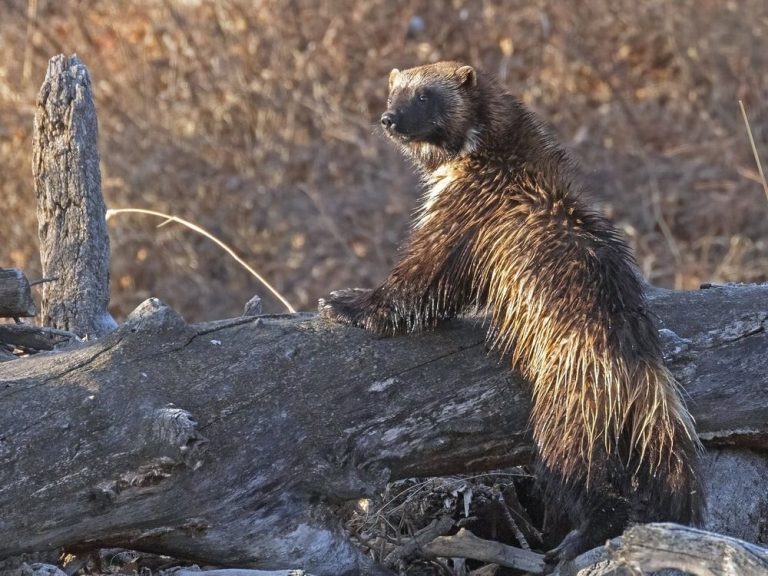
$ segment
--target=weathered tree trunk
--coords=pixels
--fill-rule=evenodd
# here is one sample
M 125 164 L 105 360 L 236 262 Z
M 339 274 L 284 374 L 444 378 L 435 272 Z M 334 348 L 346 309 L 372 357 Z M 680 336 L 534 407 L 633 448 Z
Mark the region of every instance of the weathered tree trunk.
M 91 91 L 91 82 L 87 69 L 76 56 L 68 57 L 61 55 L 50 60 L 46 76 L 38 97 L 33 144 L 33 170 L 37 202 L 41 259 L 44 277 L 58 277 L 57 281 L 45 284 L 42 293 L 41 311 L 43 324 L 76 333 L 80 336 L 99 336 L 115 328 L 116 324 L 107 311 L 109 299 L 109 244 L 105 219 L 105 206 L 102 196 L 99 164 L 97 119 Z
M 484 346 L 484 332 L 469 321 L 454 322 L 437 331 L 419 336 L 376 339 L 360 330 L 330 325 L 310 315 L 248 318 L 191 326 L 157 301 L 148 301 L 117 331 L 92 344 L 66 352 L 46 353 L 0 365 L 0 556 L 58 546 L 116 546 L 152 551 L 221 565 L 272 568 L 301 567 L 316 575 L 374 573 L 376 569 L 347 541 L 332 510 L 334 502 L 376 494 L 389 479 L 478 471 L 527 461 L 532 449 L 527 429 L 528 397 L 525 384 Z M 653 291 L 651 300 L 664 325 L 670 365 L 686 388 L 697 425 L 709 445 L 768 447 L 768 334 L 768 286 L 714 288 L 695 292 Z M 763 456 L 736 451 L 712 454 L 705 469 L 711 512 L 723 532 L 758 539 L 760 520 L 768 509 L 768 467 Z M 739 503 L 735 511 L 729 506 L 735 496 Z
M 12 268 L 8 269 L 0 268 L 0 317 L 23 317 L 34 316 L 36 313 L 36 308 L 32 299 L 30 285 L 22 270 Z

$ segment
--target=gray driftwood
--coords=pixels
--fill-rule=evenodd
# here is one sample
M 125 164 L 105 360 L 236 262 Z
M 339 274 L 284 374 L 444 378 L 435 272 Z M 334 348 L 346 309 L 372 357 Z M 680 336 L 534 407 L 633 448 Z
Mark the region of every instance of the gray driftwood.
M 99 336 L 115 328 L 115 323 L 107 311 L 109 299 L 109 241 L 106 228 L 105 207 L 101 192 L 98 145 L 98 127 L 88 71 L 76 56 L 68 57 L 61 55 L 50 60 L 45 80 L 38 95 L 33 142 L 33 171 L 37 202 L 41 259 L 44 277 L 58 277 L 57 281 L 44 284 L 42 291 L 41 312 L 42 324 L 76 333 L 80 336 Z
M 35 350 L 53 350 L 56 345 L 72 340 L 77 340 L 77 338 L 73 333 L 47 327 L 43 327 L 20 323 L 16 324 L 6 323 L 8 324 L 0 324 L 0 344 L 5 344 L 16 347 Z
M 568 564 L 558 567 L 553 576 L 633 576 L 664 571 L 665 576 L 709 576 L 722 575 L 745 576 L 768 576 L 768 549 L 734 538 L 673 524 L 657 523 L 632 526 L 621 537 L 611 540 L 606 547 L 589 551 Z M 435 556 L 471 558 L 536 573 L 541 571 L 544 563 L 542 555 L 476 537 L 469 531 L 462 529 L 456 535 L 437 538 L 423 547 L 421 552 Z
M 611 547 L 609 556 L 614 563 L 647 573 L 668 569 L 674 569 L 692 576 L 731 575 L 746 576 L 768 576 L 768 549 L 757 546 L 735 539 L 673 524 L 649 524 L 632 527 L 626 531 L 620 544 Z
M 369 564 L 346 538 L 332 509 L 338 501 L 374 495 L 391 479 L 486 470 L 527 461 L 532 449 L 526 423 L 529 405 L 526 385 L 485 347 L 483 329 L 470 320 L 451 322 L 435 333 L 379 340 L 360 330 L 330 325 L 311 315 L 249 317 L 191 326 L 170 309 L 152 299 L 141 306 L 120 329 L 93 343 L 0 364 L 0 557 L 53 547 L 128 547 L 225 566 L 271 569 L 301 568 L 319 576 L 386 572 Z M 687 390 L 688 402 L 711 452 L 704 467 L 711 512 L 722 532 L 756 541 L 768 504 L 766 459 L 759 453 L 743 449 L 768 447 L 768 286 L 743 286 L 684 292 L 653 291 L 650 299 L 663 324 L 669 363 Z M 739 510 L 728 510 L 736 496 Z
M 22 270 L 13 268 L 4 269 L 0 267 L 0 317 L 28 317 L 36 315 L 35 305 L 31 295 L 30 285 Z

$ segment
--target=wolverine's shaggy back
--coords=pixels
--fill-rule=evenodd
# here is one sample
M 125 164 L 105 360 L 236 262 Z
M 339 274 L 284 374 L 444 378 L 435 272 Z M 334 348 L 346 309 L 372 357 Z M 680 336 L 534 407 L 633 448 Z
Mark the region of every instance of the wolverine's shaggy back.
M 568 558 L 620 531 L 628 521 L 670 520 L 694 524 L 701 518 L 702 494 L 695 471 L 698 445 L 692 421 L 679 396 L 676 383 L 663 364 L 658 339 L 628 247 L 612 225 L 582 202 L 569 160 L 532 114 L 488 77 L 458 63 L 447 62 L 391 73 L 388 107 L 381 124 L 422 172 L 426 192 L 405 253 L 382 286 L 370 292 L 335 292 L 320 310 L 327 316 L 386 334 L 419 330 L 472 307 L 488 310 L 491 319 L 490 342 L 511 358 L 533 385 L 532 427 L 550 496 L 562 499 L 577 527 L 550 556 L 554 559 Z

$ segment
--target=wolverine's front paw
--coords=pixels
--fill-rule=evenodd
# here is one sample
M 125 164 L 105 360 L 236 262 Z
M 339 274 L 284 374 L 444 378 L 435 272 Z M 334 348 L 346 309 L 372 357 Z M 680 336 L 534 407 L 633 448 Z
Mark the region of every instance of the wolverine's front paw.
M 545 573 L 550 573 L 556 566 L 562 562 L 569 561 L 573 559 L 581 553 L 590 548 L 585 544 L 586 540 L 580 530 L 576 529 L 568 533 L 559 545 L 545 554 L 544 558 L 547 569 Z
M 371 290 L 367 289 L 351 288 L 331 292 L 327 298 L 319 300 L 318 309 L 321 317 L 330 320 L 348 325 L 361 326 L 361 316 L 365 308 Z

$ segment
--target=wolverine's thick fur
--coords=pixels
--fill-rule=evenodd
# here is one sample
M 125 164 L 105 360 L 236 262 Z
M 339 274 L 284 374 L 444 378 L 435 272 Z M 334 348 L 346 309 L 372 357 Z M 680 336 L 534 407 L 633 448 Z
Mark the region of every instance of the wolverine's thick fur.
M 513 363 L 533 385 L 532 428 L 549 495 L 563 503 L 577 527 L 552 554 L 553 559 L 569 558 L 621 531 L 628 521 L 668 520 L 698 524 L 704 500 L 696 471 L 698 442 L 691 419 L 680 398 L 675 381 L 663 364 L 657 333 L 649 314 L 632 256 L 615 227 L 583 203 L 570 160 L 531 113 L 490 78 L 462 64 L 447 62 L 391 73 L 390 98 L 381 124 L 421 171 L 427 192 L 404 254 L 383 285 L 372 291 L 340 291 L 321 303 L 323 315 L 383 334 L 411 332 L 434 326 L 437 321 L 473 309 L 488 310 L 491 322 L 489 338 L 495 348 L 511 355 Z

